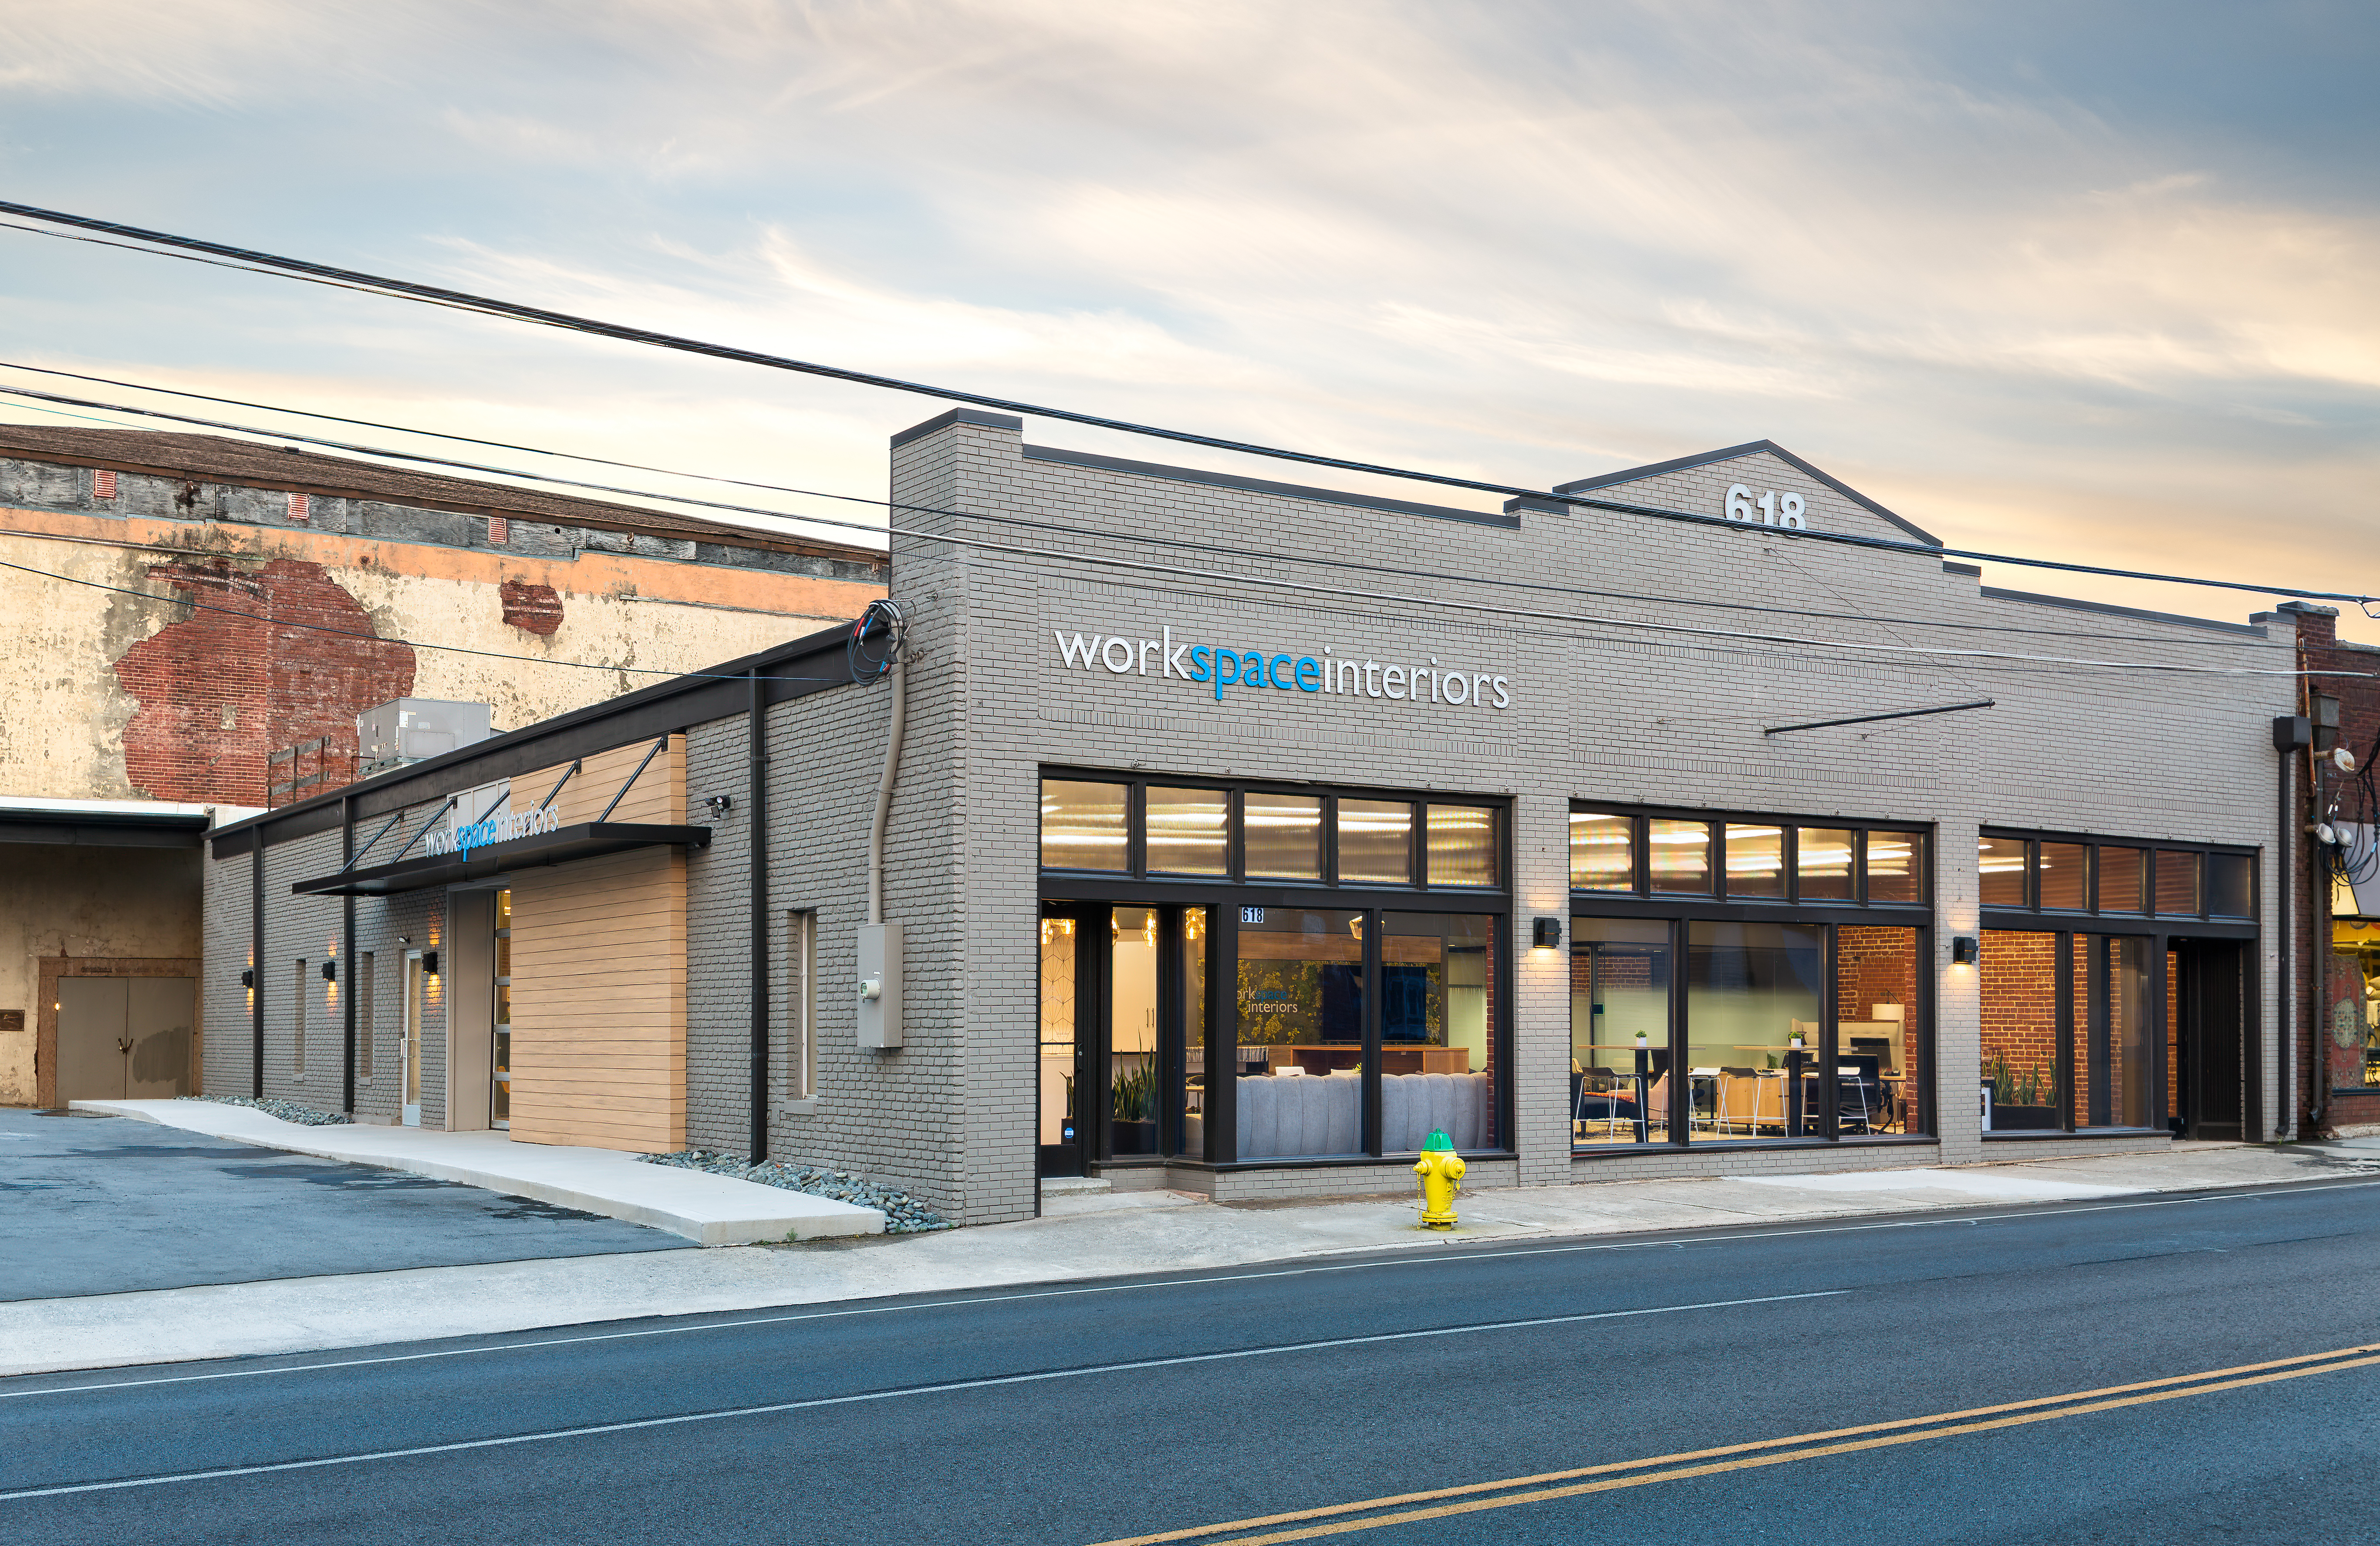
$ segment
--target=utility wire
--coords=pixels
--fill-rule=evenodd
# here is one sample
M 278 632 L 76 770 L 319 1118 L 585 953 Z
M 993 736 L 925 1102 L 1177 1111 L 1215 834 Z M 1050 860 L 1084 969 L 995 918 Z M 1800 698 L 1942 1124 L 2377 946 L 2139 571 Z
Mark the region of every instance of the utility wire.
M 615 340 L 992 409 L 1239 453 L 1580 508 L 1635 514 L 1703 525 L 1934 558 L 1955 557 L 2060 571 L 2304 598 L 2352 602 L 2369 610 L 2370 596 L 2182 576 L 1947 548 L 1848 533 L 1759 526 L 1662 507 L 1560 494 L 1238 441 L 972 393 L 611 322 L 567 313 L 1 199 L 0 211 L 107 236 L 164 248 L 228 260 L 232 266 L 355 288 Z
M 747 673 L 674 670 L 611 665 L 423 642 L 277 618 L 270 614 L 204 603 L 188 597 L 168 596 L 55 573 L 0 560 L 3 568 L 50 580 L 136 598 L 154 603 L 238 617 L 274 628 L 298 630 L 374 643 L 501 659 L 624 674 L 738 682 L 752 680 Z M 760 681 L 843 684 L 850 680 L 845 677 L 762 676 Z
M 722 480 L 780 492 L 884 507 L 888 511 L 975 519 L 1074 537 L 1117 538 L 1227 558 L 1289 562 L 1426 581 L 1467 583 L 1496 588 L 1823 619 L 2143 644 L 2181 644 L 2198 647 L 2265 648 L 2271 646 L 2239 639 L 2167 640 L 2087 630 L 2056 630 L 1918 619 L 1881 618 L 1854 610 L 1839 612 L 1594 589 L 1482 575 L 1463 575 L 1309 555 L 1292 555 L 1146 535 L 1131 535 L 984 512 L 973 512 L 744 480 Z M 703 508 L 837 526 L 879 535 L 902 535 L 923 540 L 942 540 L 941 534 L 905 526 L 844 522 L 751 506 L 564 478 L 550 475 L 321 438 L 298 433 L 0 385 L 0 393 L 42 402 L 73 405 L 216 429 L 283 441 L 294 441 L 366 455 L 383 456 L 431 465 L 517 477 L 536 482 L 692 504 Z M 485 444 L 503 444 L 400 426 L 372 425 L 399 432 Z M 331 418 L 337 417 L 271 405 L 242 404 L 263 411 Z M 113 382 L 131 389 L 226 401 L 128 382 Z M 506 446 L 536 454 L 603 462 L 531 447 Z M 606 463 L 672 476 L 689 476 L 632 464 Z M 1819 584 L 1806 568 L 1779 551 L 1797 571 Z M 39 369 L 30 368 L 0 361 L 0 368 Z

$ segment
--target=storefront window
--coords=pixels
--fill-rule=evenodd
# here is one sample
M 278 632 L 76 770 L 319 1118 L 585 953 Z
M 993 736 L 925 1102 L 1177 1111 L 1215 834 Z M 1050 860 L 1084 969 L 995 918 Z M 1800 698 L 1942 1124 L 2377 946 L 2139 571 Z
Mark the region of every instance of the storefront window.
M 1047 1148 L 1077 1143 L 1075 1081 L 1078 972 L 1076 920 L 1067 916 L 1044 916 L 1039 923 L 1039 1144 Z
M 1361 1080 L 1365 1014 L 1364 915 L 1361 912 L 1265 907 L 1241 909 L 1236 992 L 1241 1068 L 1263 1067 L 1262 1074 L 1245 1074 L 1237 1081 L 1237 1154 L 1240 1159 L 1346 1154 L 1363 1153 Z
M 1220 791 L 1151 786 L 1146 792 L 1146 838 L 1149 871 L 1183 875 L 1222 876 L 1228 872 L 1229 795 Z
M 497 890 L 495 901 L 495 919 L 491 1103 L 491 1126 L 497 1129 L 509 1129 L 511 1009 L 512 1001 L 512 916 L 511 895 L 509 888 Z
M 1760 900 L 1783 900 L 1786 891 L 1783 828 L 1779 827 L 1729 823 L 1725 828 L 1726 892 L 1730 897 Z
M 1407 803 L 1342 798 L 1337 803 L 1338 876 L 1341 884 L 1406 885 L 1412 882 L 1412 843 L 1413 806 Z
M 1982 836 L 1978 844 L 1979 885 L 1981 906 L 2020 909 L 2028 907 L 2028 844 L 2022 839 Z
M 1925 837 L 1921 832 L 1870 830 L 1865 837 L 1865 900 L 1870 904 L 1919 904 L 1925 900 Z
M 1141 906 L 1111 909 L 1110 1016 L 1105 1080 L 1108 1103 L 1108 1156 L 1129 1157 L 1157 1153 L 1159 1091 L 1157 1058 L 1159 910 Z
M 1655 893 L 1687 894 L 1709 894 L 1712 888 L 1710 825 L 1706 822 L 1656 818 L 1649 821 L 1648 842 L 1651 888 Z
M 1499 884 L 1499 857 L 1494 810 L 1487 807 L 1431 803 L 1427 806 L 1427 877 L 1429 885 L 1492 888 Z
M 2165 850 L 2157 852 L 2155 860 L 2155 895 L 2156 912 L 2161 914 L 2196 915 L 2201 912 L 2199 854 L 2192 852 Z
M 1058 779 L 1043 779 L 1041 785 L 1041 866 L 1049 868 L 1123 873 L 1129 868 L 1129 785 Z
M 1662 920 L 1574 919 L 1571 949 L 1572 1032 L 1571 1110 L 1573 1144 L 1670 1142 L 1670 925 Z
M 1208 909 L 1196 907 L 1183 909 L 1181 973 L 1184 986 L 1183 1093 L 1177 1151 L 1187 1158 L 1207 1158 L 1205 1118 L 1208 950 Z
M 1797 1062 L 1814 1080 L 1825 972 L 1824 929 L 1815 925 L 1694 921 L 1689 924 L 1689 951 L 1684 976 L 1692 1127 L 1695 1137 L 1717 1140 L 1818 1136 L 1819 1110 L 1809 1098 L 1808 1079 L 1789 1082 L 1789 1071 Z
M 1322 802 L 1320 797 L 1253 792 L 1244 795 L 1244 873 L 1249 879 L 1320 880 L 1322 873 Z
M 2039 907 L 2046 910 L 2082 911 L 2088 906 L 2087 869 L 2088 849 L 2085 845 L 2043 841 L 2038 846 Z
M 2334 1085 L 2380 1090 L 2380 920 L 2352 915 L 2334 920 L 2329 1026 L 2335 1045 L 2343 1028 L 2347 1053 L 2360 1054 L 2361 1074 L 2334 1075 Z
M 2061 1037 L 2057 970 L 2060 936 L 2046 932 L 1985 931 L 1981 937 L 1979 987 L 1982 1013 L 1981 1100 L 1985 1131 L 2061 1130 L 2067 1123 L 2059 1078 Z
M 1804 827 L 1797 835 L 1795 867 L 1799 899 L 1804 901 L 1850 901 L 1853 899 L 1853 861 L 1852 834 L 1850 830 Z
M 2208 911 L 2212 916 L 2242 919 L 2252 915 L 2253 859 L 2246 855 L 2212 854 L 2207 856 Z
M 2081 935 L 2074 936 L 2075 1004 L 2078 1008 L 2073 1064 L 2076 1087 L 2075 1121 L 2077 1128 L 2144 1128 L 2150 1126 L 2150 1021 L 2146 938 Z
M 2143 886 L 2145 876 L 2144 851 L 2136 848 L 2103 846 L 2098 850 L 2097 906 L 2100 912 L 2138 912 L 2144 911 Z
M 1844 925 L 1837 929 L 1835 1073 L 1838 1130 L 1843 1137 L 1923 1132 L 1918 1011 L 1920 931 L 1914 928 Z
M 1433 1129 L 1445 1131 L 1457 1151 L 1497 1148 L 1496 1056 L 1490 1028 L 1495 1023 L 1493 953 L 1495 920 L 1482 915 L 1391 912 L 1381 914 L 1380 1014 L 1381 1149 L 1387 1154 L 1417 1153 Z
M 1574 812 L 1569 817 L 1571 885 L 1575 889 L 1631 892 L 1634 888 L 1634 817 Z

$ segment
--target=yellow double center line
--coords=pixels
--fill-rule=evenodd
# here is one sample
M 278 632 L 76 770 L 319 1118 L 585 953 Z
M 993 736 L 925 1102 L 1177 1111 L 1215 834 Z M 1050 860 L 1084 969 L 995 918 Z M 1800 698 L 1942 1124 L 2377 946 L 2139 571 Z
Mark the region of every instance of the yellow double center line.
M 1269 1546 L 1490 1510 L 2035 1423 L 2380 1364 L 2380 1343 L 2292 1358 L 1982 1407 L 1396 1495 L 1114 1540 L 1098 1546 L 1150 1546 L 1196 1540 L 1209 1546 Z

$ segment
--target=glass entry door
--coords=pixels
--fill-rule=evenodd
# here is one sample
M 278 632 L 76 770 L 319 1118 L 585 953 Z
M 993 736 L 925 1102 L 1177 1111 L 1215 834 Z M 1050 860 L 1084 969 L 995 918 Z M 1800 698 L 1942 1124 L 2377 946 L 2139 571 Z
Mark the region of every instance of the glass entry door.
M 1182 1154 L 1203 1158 L 1208 915 L 1206 908 L 1119 906 L 1097 902 L 1050 902 L 1039 919 L 1038 1169 L 1045 1176 L 1081 1175 L 1087 1165 Z
M 406 1127 L 421 1125 L 421 1058 L 424 996 L 424 954 L 419 949 L 407 951 L 404 963 L 402 1003 L 401 1076 L 401 1121 Z

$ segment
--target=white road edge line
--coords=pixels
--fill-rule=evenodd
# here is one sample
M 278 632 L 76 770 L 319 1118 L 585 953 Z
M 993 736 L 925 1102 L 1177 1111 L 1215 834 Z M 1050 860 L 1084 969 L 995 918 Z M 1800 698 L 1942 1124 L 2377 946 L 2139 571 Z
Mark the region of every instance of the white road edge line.
M 2108 1211 L 2122 1211 L 2250 1199 L 2269 1195 L 2380 1187 L 2375 1181 L 2286 1185 L 2271 1190 L 2231 1191 L 2121 1203 L 2087 1204 L 1989 1215 L 1892 1219 L 1877 1223 L 1488 1250 L 1463 1249 L 1458 1242 L 1450 1253 L 1357 1262 L 1315 1264 L 1248 1273 L 1170 1277 L 1143 1282 L 1098 1285 L 726 1320 L 320 1362 L 0 1392 L 0 1401 L 172 1384 L 364 1367 L 842 1318 L 911 1312 L 1065 1297 L 1133 1292 L 1378 1269 L 1438 1265 L 1554 1254 L 1672 1249 L 1691 1245 L 1988 1223 Z M 1345 1249 L 1350 1253 L 1380 1250 L 1367 1246 Z M 45 1376 L 30 1374 L 10 1377 L 30 1380 Z
M 0 1492 L 0 1502 L 171 1484 L 468 1451 L 859 1403 L 1162 1368 L 1512 1329 L 1517 1329 L 1847 1296 L 1852 1290 L 1828 1290 L 1699 1303 L 1537 1318 L 1354 1336 L 978 1379 L 467 1441 L 285 1462 Z

